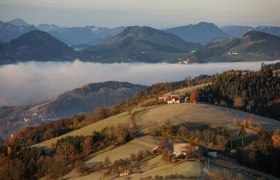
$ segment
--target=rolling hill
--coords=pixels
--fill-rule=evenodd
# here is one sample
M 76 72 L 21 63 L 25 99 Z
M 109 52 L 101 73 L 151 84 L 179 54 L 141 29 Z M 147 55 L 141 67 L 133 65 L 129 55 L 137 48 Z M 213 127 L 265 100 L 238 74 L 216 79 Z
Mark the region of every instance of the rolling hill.
M 58 60 L 72 60 L 76 57 L 74 50 L 66 45 L 62 42 L 56 39 L 47 33 L 38 30 L 34 30 L 27 33 L 7 43 L 0 44 L 0 57 L 1 61 L 0 64 L 4 64 L 9 63 L 20 61 L 28 61 L 35 60 L 39 61 Z
M 200 45 L 193 43 L 189 43 L 172 34 L 167 33 L 148 27 L 132 26 L 126 28 L 123 32 L 107 40 L 102 43 L 92 47 L 85 52 L 91 56 L 93 61 L 104 62 L 146 62 L 150 63 L 165 62 L 173 62 L 180 57 L 200 47 Z
M 231 109 L 221 107 L 212 105 L 204 104 L 197 104 L 181 103 L 183 104 L 170 105 L 162 106 L 149 109 L 142 109 L 141 113 L 137 114 L 137 126 L 142 134 L 147 134 L 152 124 L 157 123 L 159 126 L 164 124 L 169 120 L 173 125 L 186 124 L 191 128 L 195 129 L 207 126 L 214 128 L 214 127 L 223 126 L 228 128 L 230 135 L 235 139 L 239 139 L 238 133 L 241 127 L 234 125 L 234 118 L 236 121 L 236 123 L 241 122 L 241 120 L 248 119 L 251 114 L 242 111 Z M 130 123 L 130 115 L 127 111 L 118 115 L 110 117 L 77 130 L 49 140 L 43 142 L 36 145 L 37 147 L 51 148 L 51 145 L 56 143 L 60 139 L 69 136 L 76 136 L 74 135 L 86 136 L 91 135 L 93 131 L 97 131 L 104 128 L 112 125 L 125 124 Z M 280 126 L 280 122 L 275 120 L 255 115 L 254 116 L 254 123 L 258 123 L 263 126 L 264 130 L 272 132 Z M 247 136 L 255 134 L 256 133 L 252 132 Z
M 72 115 L 84 113 L 96 110 L 97 108 L 101 108 L 110 107 L 113 105 L 131 98 L 133 94 L 142 90 L 146 88 L 146 86 L 138 85 L 125 82 L 108 81 L 103 83 L 93 83 L 85 85 L 81 87 L 64 93 L 51 100 L 38 104 L 28 106 L 8 107 L 6 106 L 0 107 L 0 136 L 5 137 L 25 126 L 30 125 L 39 124 L 45 122 L 49 120 L 54 120 L 57 118 L 67 117 Z
M 182 104 L 168 105 L 150 108 L 141 109 L 140 113 L 136 114 L 137 132 L 140 136 L 125 144 L 116 147 L 112 146 L 104 150 L 89 156 L 83 159 L 87 167 L 92 168 L 102 162 L 108 157 L 113 162 L 120 159 L 130 158 L 131 154 L 146 150 L 149 151 L 156 147 L 164 141 L 164 138 L 151 136 L 146 134 L 152 130 L 154 124 L 161 126 L 169 121 L 173 125 L 179 126 L 183 124 L 189 128 L 195 130 L 195 129 L 226 127 L 231 139 L 237 142 L 241 141 L 239 134 L 240 128 L 237 124 L 244 119 L 248 119 L 250 117 L 250 113 L 240 111 L 207 104 L 195 104 L 186 103 Z M 210 166 L 205 166 L 205 163 L 197 161 L 182 161 L 170 163 L 166 162 L 161 156 L 156 156 L 140 163 L 140 168 L 141 171 L 129 174 L 129 177 L 136 179 L 140 179 L 148 176 L 177 174 L 181 174 L 188 177 L 200 177 L 211 173 L 207 170 Z M 130 124 L 131 115 L 128 111 L 120 114 L 113 116 L 63 135 L 43 142 L 34 146 L 46 149 L 50 148 L 58 141 L 69 136 L 82 136 L 86 137 L 91 135 L 95 131 L 99 131 L 104 128 L 126 124 Z M 254 122 L 263 126 L 264 130 L 272 132 L 273 131 L 280 126 L 280 122 L 272 119 L 262 117 L 256 115 L 254 118 Z M 274 177 L 268 175 L 248 168 L 236 163 L 236 161 L 228 160 L 234 167 L 234 173 L 239 173 L 246 179 L 253 179 L 251 174 L 244 173 L 244 167 L 247 172 L 257 174 L 260 176 L 274 178 Z M 90 179 L 94 177 L 104 178 L 104 171 L 96 171 L 82 176 L 74 170 L 64 176 L 66 179 Z M 252 142 L 256 137 L 256 133 L 248 129 L 247 128 L 245 138 L 247 143 Z M 224 169 L 224 167 L 216 164 L 215 161 L 210 164 L 211 169 L 223 169 L 223 171 L 228 170 L 232 173 L 231 168 Z M 171 146 L 177 140 L 168 140 L 168 146 Z M 119 175 L 111 177 L 116 179 Z M 105 175 L 106 179 L 111 175 Z M 207 162 L 207 157 L 204 161 Z
M 213 41 L 225 39 L 229 37 L 230 36 L 216 26 L 215 24 L 211 23 L 204 22 L 200 22 L 200 23 L 193 25 L 182 26 L 168 29 L 164 30 L 167 32 L 172 33 L 178 36 L 186 41 L 191 42 L 197 43 L 206 44 Z
M 47 102 L 29 109 L 30 112 L 34 113 L 38 113 L 44 116 L 55 118 L 62 117 L 66 117 L 77 114 L 94 111 L 98 108 L 104 108 L 109 107 L 120 102 L 130 99 L 135 93 L 140 91 L 146 88 L 146 86 L 133 84 L 126 82 L 109 81 L 101 83 L 94 83 L 88 84 L 70 91 L 66 92 Z
M 271 35 L 263 32 L 250 31 L 240 38 L 232 38 L 223 41 L 211 43 L 198 50 L 193 54 L 191 58 L 198 62 L 223 62 L 246 61 L 270 60 L 280 59 L 280 37 Z

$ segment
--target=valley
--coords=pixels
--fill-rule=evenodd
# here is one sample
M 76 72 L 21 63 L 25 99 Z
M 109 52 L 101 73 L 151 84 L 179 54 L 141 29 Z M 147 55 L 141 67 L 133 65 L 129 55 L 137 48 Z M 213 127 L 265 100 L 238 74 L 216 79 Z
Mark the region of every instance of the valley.
M 213 1 L 193 0 L 186 1 L 178 0 L 169 1 L 155 0 L 130 1 L 126 0 L 62 0 L 58 1 L 48 0 L 41 1 L 29 0 L 0 0 L 0 180 L 111 180 L 115 179 L 128 180 L 203 180 L 280 180 L 280 27 L 279 14 L 280 1 L 274 0 L 261 1 L 251 0 L 217 0 Z

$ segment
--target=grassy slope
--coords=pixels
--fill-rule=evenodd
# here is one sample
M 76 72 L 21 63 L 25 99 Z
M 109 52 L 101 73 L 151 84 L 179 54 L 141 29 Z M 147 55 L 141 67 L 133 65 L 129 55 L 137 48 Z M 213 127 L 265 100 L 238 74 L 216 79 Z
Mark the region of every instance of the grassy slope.
M 98 122 L 92 124 L 84 127 L 75 131 L 70 132 L 63 135 L 43 142 L 36 145 L 34 146 L 41 147 L 51 148 L 51 145 L 56 143 L 58 139 L 60 139 L 69 136 L 86 136 L 91 135 L 94 131 L 98 131 L 106 127 L 108 127 L 114 125 L 123 124 L 127 122 L 128 122 L 129 115 L 128 112 L 124 112 L 115 116 L 110 117 Z
M 196 128 L 208 126 L 214 127 L 221 126 L 228 127 L 231 138 L 237 139 L 241 138 L 238 135 L 240 128 L 239 126 L 234 125 L 233 120 L 235 118 L 237 123 L 242 120 L 250 117 L 250 114 L 245 112 L 206 104 L 189 104 L 186 103 L 182 104 L 167 105 L 144 110 L 143 108 L 142 112 L 137 114 L 136 117 L 137 125 L 140 132 L 144 134 L 149 130 L 150 125 L 156 122 L 160 125 L 164 124 L 167 120 L 174 124 L 186 123 L 189 128 Z M 141 166 L 141 170 L 145 173 L 137 173 L 130 175 L 134 179 L 139 179 L 143 177 L 158 175 L 164 176 L 174 173 L 182 174 L 186 176 L 200 176 L 208 171 L 204 164 L 199 162 L 182 162 L 174 164 L 167 163 L 159 156 L 144 162 Z M 162 139 L 148 136 L 141 136 L 119 147 L 108 149 L 90 156 L 86 160 L 86 164 L 89 166 L 93 165 L 97 162 L 104 161 L 106 156 L 110 157 L 111 161 L 117 160 L 117 159 L 129 157 L 131 153 L 136 153 L 140 150 L 150 150 L 158 144 L 159 144 Z M 130 116 L 128 112 L 125 112 L 120 114 L 103 120 L 64 135 L 38 144 L 37 146 L 43 146 L 48 148 L 60 138 L 68 136 L 81 135 L 85 136 L 91 134 L 94 130 L 98 131 L 105 127 L 119 124 L 128 123 Z M 267 118 L 254 115 L 254 123 L 259 123 L 263 126 L 265 130 L 272 131 L 280 127 L 280 122 Z M 103 173 L 98 172 L 92 173 L 85 176 L 79 176 L 74 170 L 65 176 L 65 178 L 74 179 L 104 179 Z M 192 89 L 189 88 L 184 88 L 171 93 L 185 94 L 184 93 Z M 212 164 L 211 167 L 220 169 L 222 167 Z M 249 135 L 255 133 L 246 130 Z M 105 177 L 106 180 L 111 177 Z M 237 163 L 236 166 L 240 166 Z
M 173 124 L 177 124 L 186 123 L 192 126 L 203 126 L 208 125 L 212 127 L 222 126 L 226 127 L 230 130 L 240 129 L 240 127 L 234 125 L 234 117 L 237 123 L 242 120 L 250 118 L 250 114 L 248 113 L 232 109 L 225 108 L 217 106 L 205 104 L 195 104 L 185 103 L 183 104 L 177 104 L 164 106 L 154 109 L 149 110 L 141 114 L 139 118 L 139 125 L 143 127 L 143 131 L 147 131 L 150 123 L 156 122 L 160 125 L 165 123 L 165 122 L 169 121 Z M 275 120 L 255 115 L 254 116 L 254 123 L 260 123 L 266 131 L 274 131 L 278 127 L 280 127 L 280 122 Z
M 138 114 L 136 118 L 137 124 L 141 132 L 148 132 L 150 125 L 156 122 L 160 125 L 164 124 L 165 122 L 169 121 L 173 124 L 178 124 L 185 123 L 189 124 L 189 127 L 201 127 L 209 125 L 210 127 L 224 126 L 228 128 L 229 132 L 232 137 L 239 138 L 238 134 L 241 127 L 234 125 L 234 117 L 237 123 L 242 120 L 250 117 L 249 113 L 244 112 L 232 109 L 229 109 L 217 106 L 210 105 L 204 104 L 194 104 L 184 103 L 180 104 L 168 105 L 162 106 L 151 109 L 145 110 Z M 72 136 L 79 135 L 86 136 L 92 134 L 93 131 L 97 131 L 109 126 L 126 123 L 130 122 L 129 121 L 130 115 L 126 112 L 120 114 L 103 120 L 92 124 L 75 131 L 66 134 L 46 141 L 38 144 L 35 146 L 50 148 L 52 144 L 56 142 L 59 139 L 68 136 Z M 274 131 L 275 129 L 280 127 L 280 122 L 275 120 L 255 115 L 254 116 L 254 123 L 260 123 L 266 131 Z
M 100 162 L 104 161 L 105 157 L 108 156 L 112 162 L 119 159 L 124 158 L 122 159 L 129 158 L 130 156 L 130 154 L 134 153 L 134 154 L 142 150 L 144 151 L 146 150 L 150 151 L 156 146 L 160 143 L 162 138 L 158 137 L 144 136 L 143 137 L 137 138 L 121 146 L 114 148 L 111 149 L 107 151 L 101 152 L 93 156 L 89 157 L 86 163 L 88 164 L 86 165 L 92 165 L 96 162 Z
M 73 136 L 77 135 L 84 136 L 91 135 L 93 131 L 97 131 L 109 126 L 120 124 L 128 123 L 129 121 L 130 116 L 127 111 L 118 115 L 111 117 L 108 118 L 101 121 L 87 126 L 75 131 L 63 135 L 49 140 L 43 142 L 36 145 L 34 146 L 42 147 L 51 148 L 51 145 L 56 143 L 57 140 L 61 138 L 63 138 L 67 136 Z M 200 84 L 202 85 L 198 85 L 190 87 L 184 88 L 174 91 L 170 93 L 166 93 L 165 96 L 167 96 L 171 94 L 178 94 L 183 95 L 187 92 L 191 92 L 193 90 L 201 88 L 207 85 L 208 84 Z

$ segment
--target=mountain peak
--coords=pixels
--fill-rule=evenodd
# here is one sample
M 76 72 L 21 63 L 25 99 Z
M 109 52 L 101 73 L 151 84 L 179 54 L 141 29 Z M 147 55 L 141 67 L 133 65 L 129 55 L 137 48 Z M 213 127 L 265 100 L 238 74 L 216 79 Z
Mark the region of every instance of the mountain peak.
M 214 23 L 206 22 L 199 22 L 199 23 L 195 25 L 200 26 L 213 26 L 217 27 Z
M 228 37 L 229 36 L 215 25 L 215 24 L 207 22 L 201 22 L 197 24 L 186 25 L 188 26 L 183 26 L 167 29 L 166 32 L 172 33 L 180 37 L 186 41 L 198 43 L 206 44 L 212 41 L 224 39 Z
M 69 47 L 62 42 L 45 32 L 38 30 L 33 30 L 17 38 L 12 40 L 8 43 L 2 44 L 3 49 L 0 53 L 0 59 L 3 59 L 3 62 L 10 62 L 19 60 L 22 61 L 37 60 L 41 61 L 50 60 L 62 60 L 67 59 L 67 60 L 75 58 L 75 54 L 72 48 Z
M 155 29 L 154 29 L 150 27 L 144 26 L 127 26 L 129 27 L 125 28 L 121 34 L 136 33 L 136 34 L 149 32 L 156 31 L 160 31 Z
M 16 26 L 29 26 L 29 24 L 20 18 L 15 18 L 17 19 L 14 19 L 10 21 L 7 22 Z

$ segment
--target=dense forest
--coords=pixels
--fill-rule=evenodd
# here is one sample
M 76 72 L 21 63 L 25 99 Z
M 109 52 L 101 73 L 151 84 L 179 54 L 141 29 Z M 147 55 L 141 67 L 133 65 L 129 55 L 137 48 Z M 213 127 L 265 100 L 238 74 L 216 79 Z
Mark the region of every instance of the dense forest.
M 219 75 L 217 75 L 213 83 L 205 88 L 200 90 L 199 93 L 200 101 L 205 101 L 203 102 L 218 104 L 222 106 L 232 107 L 249 112 L 255 113 L 264 116 L 280 120 L 280 78 L 276 76 L 273 76 L 273 69 L 279 66 L 280 63 L 273 65 L 263 65 L 261 70 L 256 72 L 248 71 L 229 71 Z

